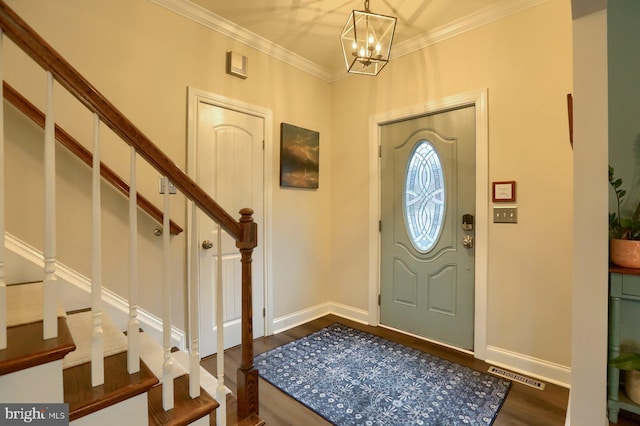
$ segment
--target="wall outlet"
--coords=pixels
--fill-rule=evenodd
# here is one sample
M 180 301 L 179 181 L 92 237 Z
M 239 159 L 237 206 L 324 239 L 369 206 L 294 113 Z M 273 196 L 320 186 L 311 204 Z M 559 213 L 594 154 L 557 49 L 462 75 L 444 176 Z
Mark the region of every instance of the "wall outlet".
M 517 223 L 517 207 L 513 206 L 514 207 L 493 207 L 493 223 Z

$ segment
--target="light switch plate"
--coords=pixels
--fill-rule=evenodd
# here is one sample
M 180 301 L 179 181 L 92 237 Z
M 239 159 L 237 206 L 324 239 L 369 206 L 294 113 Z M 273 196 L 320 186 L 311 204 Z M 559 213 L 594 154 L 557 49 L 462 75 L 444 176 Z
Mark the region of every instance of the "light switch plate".
M 511 207 L 493 207 L 493 223 L 517 223 L 517 209 L 516 205 Z
M 165 193 L 166 181 L 167 181 L 166 177 L 160 177 L 159 182 L 159 194 L 163 194 Z M 176 194 L 176 188 L 170 181 L 169 184 L 169 194 Z

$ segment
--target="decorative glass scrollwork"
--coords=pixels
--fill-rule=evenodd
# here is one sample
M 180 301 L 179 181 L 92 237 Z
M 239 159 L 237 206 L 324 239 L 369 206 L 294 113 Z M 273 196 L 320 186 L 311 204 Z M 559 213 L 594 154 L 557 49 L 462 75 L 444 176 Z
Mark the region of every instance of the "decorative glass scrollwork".
M 446 208 L 446 191 L 445 182 L 441 160 L 437 152 L 429 141 L 423 139 L 416 146 L 407 163 L 403 204 L 406 228 L 410 239 L 416 250 L 423 253 L 430 251 L 436 244 L 440 235 L 444 221 Z

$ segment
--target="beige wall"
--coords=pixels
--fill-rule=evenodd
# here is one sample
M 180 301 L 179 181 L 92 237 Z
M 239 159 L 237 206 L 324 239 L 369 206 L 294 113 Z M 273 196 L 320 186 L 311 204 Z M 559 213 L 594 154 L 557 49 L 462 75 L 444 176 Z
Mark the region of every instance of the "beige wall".
M 366 310 L 368 263 L 366 248 L 360 243 L 367 238 L 369 151 L 368 118 L 373 115 L 418 105 L 428 101 L 484 88 L 488 90 L 489 137 L 489 181 L 517 180 L 517 200 L 519 221 L 517 225 L 489 224 L 488 283 L 488 345 L 565 366 L 570 366 L 571 317 L 572 183 L 572 153 L 568 138 L 566 95 L 572 91 L 571 15 L 569 1 L 551 0 L 538 6 L 411 54 L 395 59 L 376 78 L 357 76 L 338 81 L 333 87 L 333 150 L 332 233 L 333 237 L 332 300 Z
M 368 311 L 369 125 L 370 116 L 477 89 L 488 89 L 489 135 L 489 181 L 516 180 L 518 184 L 519 223 L 515 225 L 489 225 L 488 345 L 563 366 L 570 365 L 572 210 L 572 153 L 568 143 L 566 94 L 571 92 L 571 20 L 568 0 L 550 0 L 533 8 L 392 61 L 378 77 L 351 77 L 329 84 L 143 0 L 67 0 L 53 3 L 45 0 L 13 0 L 8 3 L 136 123 L 149 136 L 182 167 L 186 169 L 186 86 L 190 86 L 273 110 L 273 160 L 271 165 L 272 201 L 273 318 L 279 318 L 332 301 L 360 311 Z M 278 183 L 280 121 L 320 131 L 321 150 L 320 190 L 314 191 L 280 189 Z M 64 99 L 57 102 L 57 117 L 79 140 L 90 141 L 92 127 L 88 115 Z M 40 72 L 22 64 L 7 70 L 6 79 L 42 105 L 41 84 L 26 79 L 29 74 L 44 82 Z M 144 282 L 144 302 L 153 312 L 159 312 L 159 298 L 153 294 L 156 287 L 155 239 L 147 236 L 149 250 L 144 260 L 151 278 Z M 249 79 L 241 80 L 224 74 L 225 50 L 234 50 L 249 56 Z M 61 242 L 60 258 L 71 266 L 79 258 L 77 270 L 88 275 L 90 266 L 82 247 L 76 247 L 79 235 L 71 242 Z M 105 160 L 125 175 L 127 154 L 124 147 L 114 148 L 104 147 Z M 156 173 L 145 169 L 141 174 L 143 192 L 159 205 Z M 174 272 L 179 279 L 184 273 L 184 237 L 174 238 Z M 7 228 L 19 236 L 32 234 L 31 227 L 14 215 Z M 185 225 L 184 201 L 178 195 L 171 212 L 180 225 Z M 126 294 L 117 272 L 110 265 L 106 282 L 120 293 Z M 118 211 L 105 233 L 125 227 Z M 73 224 L 88 230 L 88 217 L 82 217 Z M 148 222 L 142 232 L 150 232 L 154 225 Z M 183 290 L 176 279 L 176 295 Z M 62 202 L 71 202 L 62 191 Z M 26 202 L 22 191 L 17 202 Z
M 70 0 L 52 2 L 45 0 L 20 0 L 7 3 L 103 93 L 182 168 L 186 171 L 186 152 L 187 86 L 192 87 L 252 104 L 273 111 L 273 162 L 270 167 L 273 184 L 272 202 L 273 296 L 273 316 L 278 317 L 322 303 L 328 299 L 330 198 L 331 125 L 329 84 L 144 0 L 120 0 L 104 1 Z M 320 188 L 316 191 L 280 189 L 278 183 L 280 121 L 320 131 Z M 73 239 L 64 241 L 60 236 L 58 253 L 60 260 L 84 274 L 90 275 L 90 262 L 87 252 L 90 234 L 89 215 L 83 214 L 72 217 L 65 213 L 58 213 L 59 231 L 74 230 Z M 126 298 L 126 264 L 121 263 L 124 249 L 116 245 L 115 233 L 126 228 L 126 207 L 124 199 L 113 218 L 104 222 L 105 256 L 105 284 Z M 155 225 L 148 220 L 141 228 L 143 235 L 143 272 L 142 307 L 160 313 L 161 298 L 158 294 L 160 261 L 157 240 L 150 236 Z M 8 59 L 16 58 L 6 71 L 6 79 L 43 109 L 44 74 L 34 66 L 29 66 L 6 42 Z M 91 116 L 62 95 L 56 102 L 56 120 L 74 136 L 89 145 L 91 140 Z M 128 148 L 104 131 L 103 158 L 122 176 L 128 176 Z M 242 80 L 225 74 L 225 53 L 229 49 L 249 56 L 249 79 Z M 185 236 L 173 237 L 172 262 L 176 297 L 182 292 Z M 7 230 L 39 247 L 37 227 L 42 223 L 29 224 L 17 213 L 9 217 Z M 78 170 L 75 176 L 59 178 L 59 201 L 62 206 L 78 203 L 67 186 L 88 186 L 89 175 Z M 162 205 L 157 191 L 159 175 L 154 171 L 142 170 L 139 177 L 142 192 L 158 206 Z M 11 193 L 12 201 L 25 206 L 40 179 L 33 178 Z M 172 205 L 172 218 L 182 226 L 186 225 L 184 200 L 179 194 Z M 175 297 L 174 315 L 180 323 L 183 312 L 181 298 Z M 60 156 L 60 169 L 67 169 L 73 161 Z

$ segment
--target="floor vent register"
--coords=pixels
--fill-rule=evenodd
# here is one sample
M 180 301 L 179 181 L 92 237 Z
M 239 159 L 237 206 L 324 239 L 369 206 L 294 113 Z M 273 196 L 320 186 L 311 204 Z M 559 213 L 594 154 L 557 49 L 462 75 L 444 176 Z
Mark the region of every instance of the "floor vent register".
M 498 368 L 491 365 L 488 370 L 489 373 L 503 377 L 516 382 L 521 383 L 526 385 L 543 391 L 545 387 L 545 383 L 541 382 L 525 376 L 515 373 Z

